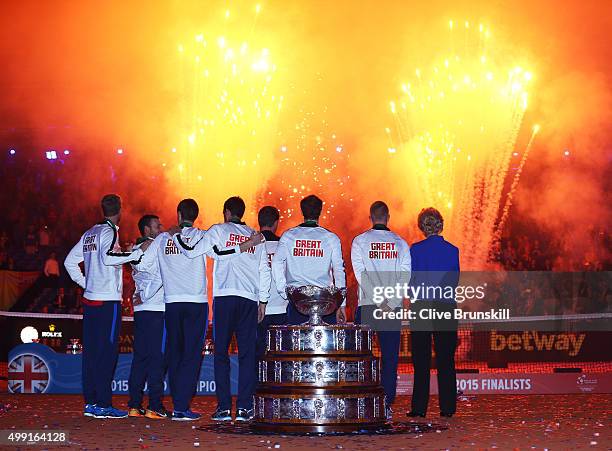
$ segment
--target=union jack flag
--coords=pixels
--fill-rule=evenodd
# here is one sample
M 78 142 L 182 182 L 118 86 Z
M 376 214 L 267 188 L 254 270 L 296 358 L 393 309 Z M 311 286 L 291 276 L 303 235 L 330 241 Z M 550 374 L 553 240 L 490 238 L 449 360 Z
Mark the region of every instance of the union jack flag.
M 11 393 L 44 393 L 49 385 L 49 369 L 46 363 L 36 355 L 26 354 L 17 357 L 10 362 L 8 368 L 8 388 Z

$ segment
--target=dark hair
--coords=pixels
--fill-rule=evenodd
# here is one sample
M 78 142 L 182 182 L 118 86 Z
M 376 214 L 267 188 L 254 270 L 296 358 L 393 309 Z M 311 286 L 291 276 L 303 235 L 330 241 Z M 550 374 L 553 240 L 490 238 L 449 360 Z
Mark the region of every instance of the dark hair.
M 159 219 L 159 217 L 155 215 L 149 214 L 142 216 L 138 222 L 138 228 L 142 236 L 143 235 L 144 237 L 145 232 L 145 228 L 146 226 L 150 227 L 151 225 L 151 221 L 155 219 Z
M 119 195 L 113 194 L 107 194 L 102 198 L 101 202 L 101 206 L 103 213 L 104 217 L 110 217 L 119 214 L 121 207 L 121 199 Z
M 373 221 L 377 220 L 382 221 L 387 220 L 389 215 L 389 209 L 386 203 L 382 201 L 375 201 L 370 207 L 370 216 Z
M 258 215 L 258 222 L 260 227 L 272 227 L 275 221 L 279 221 L 280 215 L 278 209 L 272 206 L 264 206 L 259 210 Z
M 242 218 L 244 214 L 245 210 L 245 203 L 241 198 L 237 196 L 229 197 L 225 202 L 223 207 L 224 211 L 228 209 L 233 217 Z
M 309 195 L 302 199 L 300 203 L 301 212 L 306 220 L 311 219 L 315 220 L 319 219 L 322 210 L 323 202 L 321 199 L 314 195 Z
M 432 235 L 438 234 L 442 232 L 444 220 L 440 212 L 436 209 L 432 207 L 422 209 L 418 216 L 418 226 L 420 230 L 424 233 L 426 237 Z
M 198 216 L 199 212 L 199 208 L 197 202 L 193 199 L 184 199 L 179 202 L 177 208 L 177 212 L 180 212 L 183 220 L 188 221 L 195 221 Z

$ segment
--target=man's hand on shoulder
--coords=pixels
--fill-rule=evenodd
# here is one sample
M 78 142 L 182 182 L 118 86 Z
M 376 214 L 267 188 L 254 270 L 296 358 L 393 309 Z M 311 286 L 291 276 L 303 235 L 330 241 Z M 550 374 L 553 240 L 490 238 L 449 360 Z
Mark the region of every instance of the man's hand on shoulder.
M 260 244 L 265 241 L 265 238 L 261 232 L 253 232 L 250 237 L 249 241 L 250 241 L 252 246 L 256 246 Z
M 253 232 L 250 237 L 247 241 L 245 241 L 239 245 L 240 248 L 240 252 L 244 252 L 251 248 L 256 246 L 260 244 L 266 240 L 261 232 Z

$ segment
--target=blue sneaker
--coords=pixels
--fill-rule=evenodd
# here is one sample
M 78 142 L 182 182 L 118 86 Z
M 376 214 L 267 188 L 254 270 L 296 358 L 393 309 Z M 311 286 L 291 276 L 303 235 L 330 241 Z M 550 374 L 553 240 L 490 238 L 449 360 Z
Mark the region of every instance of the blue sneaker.
M 238 422 L 246 422 L 251 421 L 254 417 L 254 409 L 250 409 L 239 408 L 237 411 L 235 421 Z
M 86 404 L 84 408 L 84 410 L 83 415 L 87 417 L 93 417 L 95 413 L 95 404 Z
M 193 421 L 198 420 L 201 418 L 201 414 L 195 413 L 190 410 L 180 412 L 178 411 L 173 411 L 172 416 L 172 420 L 175 421 Z
M 94 418 L 103 419 L 103 418 L 114 419 L 125 418 L 129 416 L 127 411 L 120 410 L 113 407 L 112 406 L 104 408 L 96 406 L 94 410 Z
M 215 412 L 212 414 L 211 419 L 214 421 L 230 421 L 232 420 L 231 411 L 232 410 L 226 409 L 217 408 Z

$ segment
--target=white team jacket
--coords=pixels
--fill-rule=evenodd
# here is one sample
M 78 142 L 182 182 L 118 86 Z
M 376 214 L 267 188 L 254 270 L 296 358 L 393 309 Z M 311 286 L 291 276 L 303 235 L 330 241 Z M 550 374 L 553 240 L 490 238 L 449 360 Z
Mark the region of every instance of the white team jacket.
M 213 274 L 213 297 L 238 296 L 258 302 L 268 302 L 271 279 L 271 271 L 268 263 L 266 251 L 264 246 L 257 246 L 240 253 L 239 244 L 249 239 L 254 230 L 243 223 L 226 222 L 214 225 L 207 231 L 200 231 L 194 232 L 190 243 L 185 243 L 186 234 L 184 230 L 173 237 L 175 243 L 182 253 L 190 258 L 199 259 L 205 254 L 215 259 Z
M 96 301 L 118 301 L 122 300 L 123 283 L 122 278 L 122 265 L 134 261 L 138 261 L 143 254 L 143 250 L 137 249 L 132 252 L 122 252 L 119 246 L 118 227 L 109 220 L 95 225 L 84 233 L 79 241 L 71 250 L 65 260 L 64 264 L 68 273 L 74 282 L 84 288 L 84 295 L 85 299 Z M 84 275 L 79 266 L 80 262 L 84 262 Z
M 206 262 L 205 253 L 211 250 L 217 243 L 211 241 L 212 235 L 193 227 L 184 227 L 181 232 L 181 240 L 183 244 L 189 246 L 194 245 L 199 249 L 204 249 L 203 253 L 196 258 L 190 258 L 184 255 L 178 247 L 179 242 L 175 243 L 172 236 L 166 232 L 159 234 L 150 247 L 154 249 L 158 258 L 164 293 L 165 303 L 182 302 L 207 303 Z M 235 249 L 225 249 L 225 254 L 229 255 L 239 252 L 239 248 Z M 175 241 L 178 234 L 174 236 Z
M 376 225 L 375 227 L 366 231 L 354 238 L 351 249 L 351 257 L 353 270 L 359 286 L 359 305 L 372 305 L 372 294 L 366 297 L 364 286 L 371 288 L 375 286 L 385 286 L 402 281 L 409 282 L 409 273 L 411 269 L 411 261 L 409 245 L 401 237 L 384 226 Z M 389 304 L 393 307 L 399 306 L 399 302 L 390 300 Z
M 164 293 L 159 266 L 159 261 L 155 250 L 149 248 L 144 253 L 143 257 L 140 262 L 136 264 L 132 264 L 132 276 L 135 283 L 135 291 L 139 296 L 143 303 L 138 305 L 134 306 L 134 311 L 165 311 Z M 140 248 L 142 243 L 135 246 L 134 249 Z
M 288 301 L 282 297 L 278 292 L 276 284 L 273 277 L 272 277 L 269 302 L 266 308 L 266 315 L 273 315 L 286 313 Z M 268 262 L 270 267 L 278 246 L 279 238 L 271 232 L 267 231 L 263 231 L 266 240 L 264 244 L 266 250 Z
M 282 297 L 286 298 L 286 286 L 297 286 L 312 285 L 320 287 L 330 287 L 334 285 L 338 288 L 346 288 L 346 280 L 340 240 L 337 235 L 314 223 L 306 222 L 283 233 L 272 261 L 272 272 L 278 291 Z

